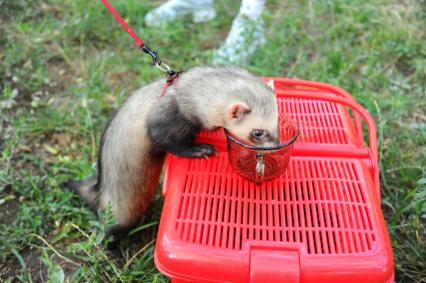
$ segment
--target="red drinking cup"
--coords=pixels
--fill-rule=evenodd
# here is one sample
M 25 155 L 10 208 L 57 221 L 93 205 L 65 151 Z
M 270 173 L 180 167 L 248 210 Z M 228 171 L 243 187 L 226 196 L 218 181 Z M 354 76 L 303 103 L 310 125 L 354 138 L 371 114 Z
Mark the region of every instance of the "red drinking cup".
M 227 138 L 228 156 L 231 166 L 243 177 L 258 184 L 271 180 L 280 176 L 287 169 L 293 147 L 294 142 L 297 138 L 299 134 L 299 129 L 295 122 L 287 117 L 281 117 L 279 123 L 280 144 L 268 147 L 260 147 L 246 144 L 236 139 L 229 131 L 225 130 Z

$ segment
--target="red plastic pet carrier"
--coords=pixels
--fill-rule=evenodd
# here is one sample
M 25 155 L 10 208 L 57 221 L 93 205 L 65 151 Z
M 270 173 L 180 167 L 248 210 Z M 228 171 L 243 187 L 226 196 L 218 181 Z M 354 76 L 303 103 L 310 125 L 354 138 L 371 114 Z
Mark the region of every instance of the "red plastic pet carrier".
M 159 270 L 171 278 L 173 282 L 354 282 L 393 282 L 394 275 L 392 250 L 380 206 L 380 190 L 376 132 L 375 124 L 368 112 L 363 108 L 345 91 L 336 87 L 321 83 L 293 79 L 265 78 L 274 80 L 280 113 L 296 120 L 300 128 L 300 135 L 295 144 L 288 169 L 283 175 L 269 182 L 257 185 L 239 176 L 229 165 L 223 130 L 199 133 L 198 141 L 214 144 L 219 152 L 219 156 L 206 159 L 186 159 L 168 154 L 163 186 L 164 204 L 155 252 L 155 262 Z M 368 140 L 364 142 L 363 121 L 368 129 Z

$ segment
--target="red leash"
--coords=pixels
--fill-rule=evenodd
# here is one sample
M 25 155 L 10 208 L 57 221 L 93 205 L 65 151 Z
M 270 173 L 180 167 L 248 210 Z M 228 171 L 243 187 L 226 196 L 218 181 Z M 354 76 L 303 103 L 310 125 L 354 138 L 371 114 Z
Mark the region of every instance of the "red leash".
M 112 14 L 113 14 L 116 19 L 129 34 L 140 48 L 144 48 L 145 44 L 144 43 L 136 34 L 131 28 L 119 14 L 110 3 L 106 0 L 102 0 L 103 3 L 110 12 Z
M 116 19 L 133 39 L 136 43 L 143 51 L 151 56 L 153 60 L 153 64 L 158 68 L 169 75 L 168 83 L 165 86 L 169 86 L 178 76 L 180 72 L 175 71 L 168 65 L 160 60 L 158 53 L 154 51 L 140 39 L 129 25 L 125 21 L 110 3 L 106 0 L 102 0 L 102 2 L 109 11 Z M 166 91 L 164 89 L 163 93 Z

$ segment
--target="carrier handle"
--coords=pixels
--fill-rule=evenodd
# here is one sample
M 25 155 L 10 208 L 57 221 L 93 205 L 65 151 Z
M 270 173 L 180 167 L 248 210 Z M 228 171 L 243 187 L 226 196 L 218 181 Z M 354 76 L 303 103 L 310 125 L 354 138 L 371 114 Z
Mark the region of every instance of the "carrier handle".
M 271 77 L 264 77 L 265 80 L 272 80 L 277 83 L 283 84 L 287 86 L 294 87 L 300 87 L 300 86 L 308 88 L 306 89 L 311 89 L 313 88 L 324 91 L 333 93 L 334 94 L 338 96 L 344 97 L 355 101 L 355 100 L 348 92 L 343 89 L 336 86 L 321 82 L 310 81 L 306 80 L 293 78 Z
M 264 77 L 263 80 L 272 80 L 276 83 L 282 84 L 286 86 L 293 87 L 298 90 L 296 87 L 304 87 L 308 89 L 312 89 L 313 88 L 317 90 L 331 93 L 337 96 L 344 97 L 350 100 L 356 101 L 348 92 L 343 89 L 333 85 L 321 82 L 310 81 L 306 80 L 293 78 L 271 77 Z M 364 141 L 362 137 L 362 125 L 360 117 L 358 112 L 354 112 L 354 118 L 355 128 L 359 136 L 361 137 L 360 142 L 363 143 Z
M 380 201 L 380 182 L 379 175 L 378 152 L 377 131 L 376 126 L 372 117 L 370 113 L 353 99 L 349 99 L 345 97 L 334 96 L 321 94 L 311 94 L 298 92 L 296 89 L 293 91 L 286 90 L 284 91 L 277 91 L 277 94 L 283 95 L 285 97 L 300 98 L 305 99 L 320 100 L 337 103 L 344 105 L 351 108 L 361 116 L 365 122 L 368 128 L 368 134 L 369 146 L 368 150 L 373 169 L 374 174 L 373 175 L 374 185 L 375 183 L 378 198 Z

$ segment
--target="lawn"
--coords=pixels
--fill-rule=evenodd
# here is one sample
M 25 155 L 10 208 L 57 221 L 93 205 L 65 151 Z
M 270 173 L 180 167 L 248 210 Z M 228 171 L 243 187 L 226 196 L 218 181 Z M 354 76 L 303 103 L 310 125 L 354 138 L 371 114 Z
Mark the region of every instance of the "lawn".
M 164 75 L 150 65 L 149 57 L 139 50 L 99 1 L 75 0 L 58 1 L 0 0 L 0 282 L 128 282 L 134 280 L 145 282 L 165 282 L 169 280 L 156 270 L 152 259 L 162 202 L 159 192 L 138 231 L 122 243 L 120 256 L 108 254 L 102 241 L 108 216 L 103 214 L 99 220 L 78 197 L 60 186 L 65 180 L 83 178 L 96 172 L 96 158 L 100 136 L 110 116 L 132 91 Z M 265 16 L 268 42 L 245 67 L 258 75 L 294 77 L 331 83 L 347 90 L 372 114 L 378 127 L 382 198 L 382 206 L 393 246 L 397 282 L 426 282 L 426 1 L 404 0 L 332 0 L 280 1 L 267 1 Z M 144 26 L 143 16 L 160 1 L 128 0 L 111 0 L 116 7 L 141 36 L 170 64 L 180 69 L 210 64 L 212 51 L 225 39 L 233 17 L 238 11 L 238 1 L 216 1 L 219 17 L 208 23 L 195 25 L 186 19 L 176 22 L 164 29 L 154 29 Z

